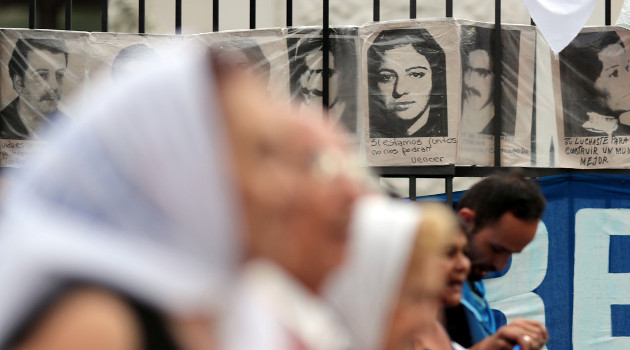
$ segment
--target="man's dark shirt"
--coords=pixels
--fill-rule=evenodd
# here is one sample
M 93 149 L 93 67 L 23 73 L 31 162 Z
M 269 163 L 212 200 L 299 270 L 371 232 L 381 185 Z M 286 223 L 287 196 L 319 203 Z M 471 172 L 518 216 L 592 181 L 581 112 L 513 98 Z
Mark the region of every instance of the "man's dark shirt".
M 472 347 L 472 341 L 466 316 L 464 312 L 464 306 L 461 304 L 453 307 L 446 307 L 444 311 L 445 315 L 446 323 L 445 327 L 452 341 L 456 342 L 466 348 Z
M 31 138 L 31 135 L 20 117 L 18 111 L 19 97 L 15 99 L 0 112 L 0 139 L 25 140 Z M 65 115 L 58 111 L 54 111 L 49 117 L 55 117 L 50 120 L 65 119 Z
M 29 138 L 29 133 L 26 127 L 22 121 L 17 110 L 19 102 L 19 97 L 15 99 L 0 112 L 0 139 L 24 140 Z

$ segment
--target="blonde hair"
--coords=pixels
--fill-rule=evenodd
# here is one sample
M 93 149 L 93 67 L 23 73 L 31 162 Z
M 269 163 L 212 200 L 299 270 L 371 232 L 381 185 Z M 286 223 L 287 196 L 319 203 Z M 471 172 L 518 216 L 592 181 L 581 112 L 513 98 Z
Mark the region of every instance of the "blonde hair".
M 430 254 L 441 254 L 445 251 L 450 238 L 458 232 L 458 225 L 455 215 L 452 210 L 440 203 L 436 202 L 426 202 L 420 204 L 422 218 L 418 228 L 414 242 L 414 246 L 411 253 L 410 262 L 410 267 L 420 267 Z
M 434 319 L 438 316 L 432 314 L 439 311 L 439 299 L 446 286 L 446 270 L 442 268 L 444 259 L 444 253 L 451 238 L 458 229 L 454 214 L 450 209 L 440 203 L 423 203 L 419 206 L 417 215 L 421 217 L 415 229 L 415 236 L 411 244 L 407 266 L 402 281 L 398 298 L 393 304 L 393 311 L 388 332 L 385 338 L 385 348 L 389 349 L 393 348 L 401 336 L 398 331 L 401 323 L 406 325 L 410 321 L 406 313 L 419 307 L 423 310 L 423 317 L 415 314 L 416 319 L 410 322 L 416 322 L 420 329 L 434 324 Z

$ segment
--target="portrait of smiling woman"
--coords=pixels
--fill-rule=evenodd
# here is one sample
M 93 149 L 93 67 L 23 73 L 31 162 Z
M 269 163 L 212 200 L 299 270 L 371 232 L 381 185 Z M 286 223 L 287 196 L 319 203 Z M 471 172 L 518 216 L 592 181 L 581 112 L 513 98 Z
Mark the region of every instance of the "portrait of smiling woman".
M 567 48 L 560 53 L 560 75 L 562 83 L 562 101 L 564 116 L 565 137 L 586 136 L 630 135 L 630 64 L 626 47 L 616 31 L 593 32 L 580 33 Z
M 370 137 L 379 138 L 447 136 L 446 84 L 445 53 L 426 29 L 415 29 L 398 29 L 382 31 L 374 40 L 367 53 L 368 67 L 369 111 L 369 123 Z

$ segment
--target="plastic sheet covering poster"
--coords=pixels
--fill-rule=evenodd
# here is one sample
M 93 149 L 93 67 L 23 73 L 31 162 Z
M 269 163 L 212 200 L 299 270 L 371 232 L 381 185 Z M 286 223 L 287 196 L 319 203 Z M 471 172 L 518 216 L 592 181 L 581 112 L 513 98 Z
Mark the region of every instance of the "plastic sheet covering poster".
M 379 166 L 437 165 L 452 164 L 455 160 L 460 110 L 461 74 L 458 25 L 455 20 L 426 20 L 386 22 L 367 25 L 361 28 L 361 34 L 364 41 L 362 57 L 363 69 L 367 84 L 364 89 L 366 132 L 366 157 L 369 164 Z
M 184 45 L 190 40 L 190 36 L 172 35 L 144 35 L 113 33 L 91 33 L 88 37 L 89 50 L 88 55 L 89 80 L 93 80 L 102 76 L 106 76 L 108 80 L 115 84 L 142 66 L 144 61 L 159 57 L 164 50 L 173 50 L 179 45 Z
M 193 35 L 193 39 L 199 40 L 212 49 L 218 50 L 220 56 L 238 67 L 250 69 L 261 77 L 265 83 L 271 96 L 288 101 L 288 61 L 286 44 L 284 38 L 284 30 L 279 28 L 273 29 L 263 29 L 244 31 L 231 31 Z
M 555 66 L 554 78 L 555 99 L 562 102 L 556 104 L 556 117 L 560 142 L 559 158 L 561 167 L 582 168 L 630 167 L 630 74 L 628 46 L 630 42 L 630 31 L 616 27 L 586 28 L 561 52 Z
M 358 95 L 359 87 L 359 46 L 358 27 L 332 27 L 330 33 L 329 65 L 328 82 L 328 104 L 330 116 L 336 120 L 354 135 L 358 129 L 359 113 Z M 322 108 L 324 91 L 323 86 L 323 39 L 321 27 L 287 28 L 287 43 L 289 59 L 290 87 L 292 101 L 301 107 L 308 106 L 316 108 Z
M 554 71 L 557 71 L 557 58 L 541 34 L 537 31 L 535 57 L 536 64 L 535 69 L 535 103 L 534 112 L 532 118 L 532 148 L 532 166 L 539 167 L 558 167 L 560 163 L 558 156 L 559 144 L 556 117 L 556 101 L 553 84 Z
M 460 45 L 462 65 L 461 123 L 459 129 L 457 163 L 475 165 L 494 165 L 494 132 L 495 114 L 494 71 L 493 67 L 495 56 L 494 25 L 460 20 Z M 536 31 L 530 26 L 502 25 L 501 126 L 501 164 L 505 166 L 531 166 L 531 128 L 532 122 Z
M 630 260 L 627 255 L 630 249 L 630 176 L 573 174 L 543 178 L 538 180 L 548 204 L 534 239 L 521 253 L 514 254 L 505 270 L 495 273 L 485 282 L 489 300 L 501 325 L 520 317 L 542 322 L 549 330 L 549 341 L 545 347 L 550 350 L 591 349 L 604 350 L 630 349 Z M 455 193 L 454 200 L 458 200 L 462 193 Z
M 52 123 L 65 121 L 72 117 L 68 115 L 65 106 L 69 96 L 83 86 L 87 70 L 86 63 L 87 33 L 65 31 L 25 30 L 0 29 L 0 166 L 11 167 L 19 167 L 43 146 L 42 136 L 44 132 Z

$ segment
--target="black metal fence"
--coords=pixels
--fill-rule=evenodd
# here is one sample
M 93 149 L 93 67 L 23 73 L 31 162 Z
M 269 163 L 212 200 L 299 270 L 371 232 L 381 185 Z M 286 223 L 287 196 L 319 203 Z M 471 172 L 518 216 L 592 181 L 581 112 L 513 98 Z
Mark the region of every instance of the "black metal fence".
M 500 147 L 501 135 L 501 96 L 500 89 L 502 69 L 502 41 L 499 40 L 501 31 L 501 0 L 494 0 L 495 26 L 494 32 L 495 50 L 493 69 L 495 77 L 494 100 L 495 115 L 493 119 L 494 127 L 494 167 L 448 165 L 444 166 L 434 166 L 374 167 L 375 171 L 383 177 L 409 178 L 409 196 L 412 200 L 416 200 L 416 179 L 421 178 L 443 178 L 445 182 L 445 191 L 448 203 L 452 203 L 453 189 L 453 178 L 458 177 L 484 177 L 495 173 L 509 170 L 510 168 L 501 166 L 501 151 Z M 630 169 L 580 169 L 527 167 L 523 169 L 526 176 L 538 177 L 570 173 L 630 174 Z M 323 77 L 324 95 L 323 102 L 325 108 L 329 102 L 328 96 L 329 42 L 329 11 L 329 0 L 323 0 L 322 13 L 322 24 L 324 36 L 323 45 L 323 60 L 324 72 Z M 145 33 L 146 29 L 145 22 L 145 0 L 138 0 L 138 33 Z M 212 25 L 213 31 L 220 31 L 219 0 L 212 0 Z M 181 33 L 182 19 L 182 0 L 175 0 L 175 30 L 177 34 Z M 108 32 L 108 0 L 101 0 L 101 31 Z M 29 29 L 36 29 L 37 0 L 29 0 Z M 65 0 L 65 30 L 72 30 L 72 0 Z M 256 29 L 256 0 L 249 0 L 249 29 Z M 293 0 L 286 0 L 286 27 L 293 27 Z M 373 21 L 380 21 L 381 0 L 373 0 Z M 611 25 L 611 0 L 605 0 L 605 25 Z M 413 19 L 417 18 L 417 0 L 409 0 L 409 18 Z M 445 17 L 453 17 L 453 0 L 445 0 Z M 535 130 L 535 118 L 533 118 L 533 130 Z M 534 136 L 531 143 L 535 143 Z

